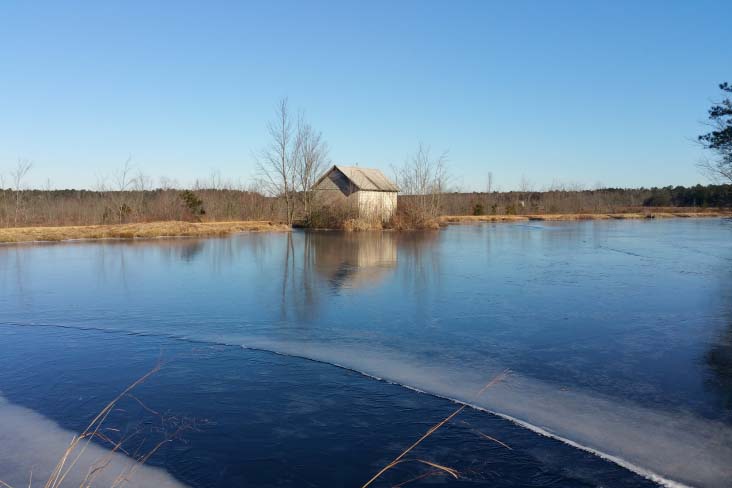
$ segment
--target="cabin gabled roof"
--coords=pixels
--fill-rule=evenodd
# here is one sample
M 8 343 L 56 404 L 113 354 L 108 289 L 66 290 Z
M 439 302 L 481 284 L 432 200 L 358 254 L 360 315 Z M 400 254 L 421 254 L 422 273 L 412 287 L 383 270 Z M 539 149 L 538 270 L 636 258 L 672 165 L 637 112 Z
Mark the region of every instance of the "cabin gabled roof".
M 399 188 L 393 183 L 378 169 L 374 169 L 351 166 L 335 165 L 319 178 L 313 186 L 314 188 L 323 180 L 335 170 L 343 174 L 358 190 L 369 191 L 399 192 Z

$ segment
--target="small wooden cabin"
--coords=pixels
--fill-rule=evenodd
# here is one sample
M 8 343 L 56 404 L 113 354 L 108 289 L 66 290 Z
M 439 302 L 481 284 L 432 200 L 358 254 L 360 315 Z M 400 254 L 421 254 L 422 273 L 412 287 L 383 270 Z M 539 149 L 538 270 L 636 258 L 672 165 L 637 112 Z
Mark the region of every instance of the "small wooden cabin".
M 397 194 L 399 190 L 380 170 L 349 166 L 334 165 L 316 181 L 312 188 L 315 193 L 315 200 L 319 205 L 340 206 L 354 212 L 359 218 L 389 220 L 395 213 L 397 206 Z

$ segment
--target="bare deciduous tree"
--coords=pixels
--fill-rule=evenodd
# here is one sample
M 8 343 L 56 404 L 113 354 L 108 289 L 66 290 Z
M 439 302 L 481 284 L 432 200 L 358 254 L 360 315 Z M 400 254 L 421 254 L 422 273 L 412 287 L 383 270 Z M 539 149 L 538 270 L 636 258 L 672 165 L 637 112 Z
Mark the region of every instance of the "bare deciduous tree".
M 271 140 L 270 144 L 262 150 L 257 160 L 257 168 L 262 181 L 263 189 L 271 195 L 283 198 L 286 205 L 286 222 L 291 225 L 294 217 L 295 189 L 296 178 L 294 150 L 295 142 L 287 98 L 283 98 L 278 104 L 274 120 L 269 123 L 267 127 Z
M 396 183 L 402 193 L 410 196 L 408 208 L 404 208 L 414 220 L 428 220 L 437 217 L 440 213 L 442 194 L 447 191 L 448 179 L 446 165 L 448 160 L 447 151 L 443 151 L 439 156 L 433 156 L 429 147 L 420 143 L 415 154 L 400 167 L 395 168 L 395 175 Z
M 226 180 L 222 175 L 220 171 L 216 169 L 210 171 L 208 182 L 205 184 L 200 184 L 201 188 L 216 190 L 231 189 L 231 182 Z
M 132 180 L 131 185 L 135 192 L 136 200 L 136 211 L 139 219 L 144 221 L 146 217 L 146 203 L 145 198 L 146 192 L 149 192 L 152 188 L 152 179 L 141 170 L 138 169 L 136 176 Z
M 180 216 L 180 200 L 177 192 L 172 190 L 181 187 L 176 180 L 164 176 L 159 178 L 158 188 L 160 189 L 158 201 L 159 201 L 160 212 L 164 217 L 165 220 L 177 220 Z
M 0 225 L 9 225 L 8 219 L 9 219 L 6 200 L 7 200 L 5 188 L 5 176 L 0 172 Z
M 532 182 L 526 176 L 522 174 L 519 186 L 519 192 L 516 204 L 520 209 L 526 209 L 527 201 L 531 210 L 531 198 L 534 191 L 534 186 Z
M 295 159 L 294 168 L 297 187 L 306 220 L 310 220 L 314 195 L 312 188 L 317 179 L 329 163 L 327 143 L 323 140 L 321 132 L 315 131 L 302 114 L 298 119 L 298 123 L 295 142 Z
M 17 226 L 21 210 L 22 210 L 22 195 L 24 188 L 24 179 L 32 167 L 32 163 L 26 159 L 18 159 L 16 166 L 10 173 L 13 185 L 15 205 L 14 216 L 14 225 Z
M 123 223 L 126 217 L 131 211 L 128 201 L 128 191 L 134 183 L 134 179 L 132 175 L 133 165 L 131 164 L 132 156 L 129 156 L 121 168 L 113 174 L 114 190 L 110 194 L 114 202 L 114 210 L 119 223 Z

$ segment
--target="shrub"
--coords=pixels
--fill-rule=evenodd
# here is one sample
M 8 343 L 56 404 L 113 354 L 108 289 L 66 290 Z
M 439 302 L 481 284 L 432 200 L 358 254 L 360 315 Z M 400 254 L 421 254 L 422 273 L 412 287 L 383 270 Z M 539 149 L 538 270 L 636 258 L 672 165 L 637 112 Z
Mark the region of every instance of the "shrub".
M 341 228 L 347 231 L 360 231 L 377 230 L 381 230 L 383 226 L 380 220 L 372 220 L 360 218 L 353 219 L 348 219 L 343 222 Z
M 398 210 L 391 220 L 387 223 L 386 228 L 397 230 L 418 230 L 437 229 L 440 227 L 438 218 L 425 218 L 422 214 L 409 212 L 402 210 Z
M 198 197 L 195 193 L 189 190 L 186 190 L 180 193 L 180 197 L 183 203 L 184 208 L 189 215 L 189 218 L 193 220 L 200 221 L 202 216 L 206 213 L 204 208 L 202 199 Z
M 313 207 L 307 220 L 303 222 L 303 226 L 311 228 L 330 229 L 342 229 L 347 221 L 356 219 L 356 213 L 351 209 L 342 205 L 328 205 L 320 204 Z

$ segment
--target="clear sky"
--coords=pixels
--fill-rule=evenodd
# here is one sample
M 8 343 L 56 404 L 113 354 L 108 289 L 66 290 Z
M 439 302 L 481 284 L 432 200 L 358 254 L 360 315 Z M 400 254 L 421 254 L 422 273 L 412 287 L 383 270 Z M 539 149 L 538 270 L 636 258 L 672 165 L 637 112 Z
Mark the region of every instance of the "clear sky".
M 558 181 L 629 187 L 706 182 L 694 166 L 704 153 L 694 144 L 719 83 L 732 80 L 732 1 L 475 1 L 248 2 L 182 1 L 4 1 L 0 3 L 0 172 L 6 175 L 20 157 L 35 163 L 28 181 L 34 186 L 93 187 L 98 177 L 113 173 L 131 153 L 135 166 L 154 178 L 169 176 L 186 185 L 217 170 L 226 178 L 246 182 L 255 172 L 253 153 L 267 143 L 266 126 L 278 99 L 287 95 L 292 106 L 303 109 L 329 142 L 333 162 L 385 169 L 404 161 L 421 140 L 437 151 L 448 149 L 454 184 L 466 190 L 485 190 L 489 170 L 500 189 L 516 188 L 523 175 L 538 187 Z

